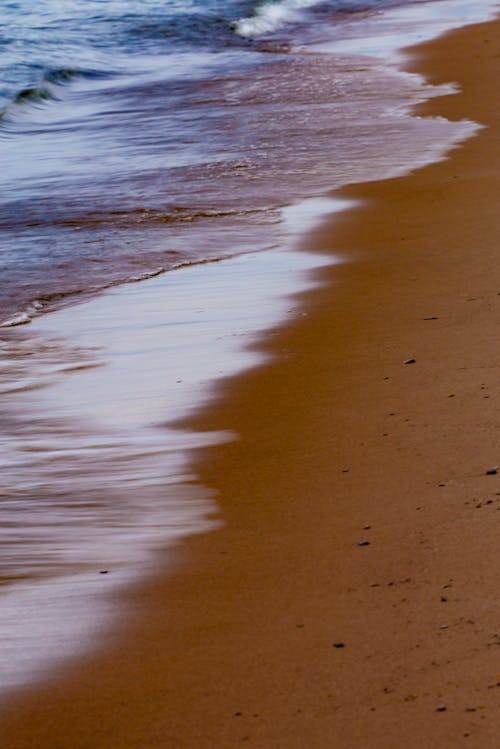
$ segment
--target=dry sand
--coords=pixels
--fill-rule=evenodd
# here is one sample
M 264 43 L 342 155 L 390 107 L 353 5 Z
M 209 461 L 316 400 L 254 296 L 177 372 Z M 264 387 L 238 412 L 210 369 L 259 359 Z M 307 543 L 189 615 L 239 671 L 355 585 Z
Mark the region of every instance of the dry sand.
M 491 749 L 499 747 L 500 639 L 498 600 L 500 477 L 485 472 L 500 463 L 498 403 L 500 288 L 498 265 L 500 238 L 500 111 L 497 88 L 500 77 L 500 22 L 462 29 L 417 50 L 412 65 L 435 81 L 459 81 L 464 93 L 431 101 L 423 111 L 455 118 L 468 117 L 489 126 L 443 163 L 427 167 L 412 176 L 350 189 L 343 194 L 365 200 L 364 206 L 339 217 L 313 237 L 315 246 L 350 258 L 350 262 L 321 271 L 325 286 L 303 297 L 307 316 L 268 339 L 267 348 L 278 355 L 271 364 L 224 384 L 217 408 L 196 420 L 201 428 L 236 429 L 242 440 L 212 449 L 198 459 L 202 481 L 218 490 L 224 529 L 188 540 L 178 552 L 176 572 L 132 591 L 115 650 L 77 663 L 51 683 L 20 695 L 3 708 L 2 745 L 11 749 L 158 747 L 217 749 L 245 744 L 266 749 L 377 749 L 469 747 Z

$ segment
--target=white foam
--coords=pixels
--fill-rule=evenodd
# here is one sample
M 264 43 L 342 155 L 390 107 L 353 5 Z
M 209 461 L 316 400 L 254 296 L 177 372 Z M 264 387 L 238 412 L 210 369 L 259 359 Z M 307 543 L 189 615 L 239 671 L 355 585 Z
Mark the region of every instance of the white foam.
M 94 299 L 34 319 L 29 333 L 3 347 L 12 364 L 11 374 L 20 390 L 8 392 L 14 421 L 0 432 L 2 455 L 2 518 L 5 528 L 2 551 L 3 575 L 14 579 L 13 585 L 4 587 L 0 612 L 0 688 L 11 689 L 42 678 L 48 668 L 58 667 L 87 649 L 104 646 L 116 611 L 109 594 L 154 571 L 157 549 L 166 549 L 181 537 L 217 527 L 215 496 L 211 490 L 196 483 L 189 462 L 192 450 L 238 438 L 230 431 L 198 432 L 169 428 L 168 422 L 187 416 L 209 402 L 219 380 L 260 363 L 264 357 L 252 345 L 262 331 L 299 312 L 291 295 L 315 284 L 309 272 L 338 259 L 290 249 L 239 256 L 216 263 L 187 267 L 138 283 L 115 288 Z M 328 199 L 310 200 L 285 210 L 283 242 L 289 246 L 296 231 L 345 206 L 347 202 Z M 34 370 L 44 374 L 43 390 L 22 389 L 22 382 L 32 384 Z M 0 379 L 8 390 L 8 371 Z
M 266 2 L 256 8 L 255 13 L 251 16 L 239 19 L 235 25 L 236 32 L 243 37 L 250 38 L 255 38 L 264 34 L 273 32 L 291 23 L 298 22 L 301 17 L 301 11 L 315 5 L 319 4 L 320 0 L 282 0 L 279 2 Z

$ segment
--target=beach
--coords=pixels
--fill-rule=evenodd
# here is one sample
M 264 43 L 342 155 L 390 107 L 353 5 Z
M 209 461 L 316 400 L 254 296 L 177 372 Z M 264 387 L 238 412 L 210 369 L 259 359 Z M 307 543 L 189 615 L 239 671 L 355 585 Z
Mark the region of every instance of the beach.
M 498 265 L 500 125 L 496 102 L 499 64 L 500 21 L 460 29 L 408 51 L 407 66 L 435 83 L 458 82 L 460 93 L 434 99 L 419 107 L 419 115 L 474 120 L 484 129 L 452 151 L 448 159 L 394 179 L 345 188 L 334 196 L 357 203 L 307 236 L 307 247 L 344 261 L 315 271 L 316 286 L 295 298 L 302 312 L 254 345 L 265 358 L 259 366 L 221 382 L 207 409 L 183 421 L 183 428 L 210 433 L 230 431 L 239 438 L 199 450 L 192 466 L 200 484 L 216 491 L 218 528 L 182 540 L 153 577 L 116 593 L 123 611 L 105 648 L 71 662 L 36 685 L 3 697 L 2 738 L 8 748 L 158 747 L 223 748 L 244 743 L 267 749 L 326 748 L 470 747 L 488 749 L 498 746 L 500 679 L 498 601 L 498 531 L 500 500 L 498 429 L 498 319 L 500 312 Z

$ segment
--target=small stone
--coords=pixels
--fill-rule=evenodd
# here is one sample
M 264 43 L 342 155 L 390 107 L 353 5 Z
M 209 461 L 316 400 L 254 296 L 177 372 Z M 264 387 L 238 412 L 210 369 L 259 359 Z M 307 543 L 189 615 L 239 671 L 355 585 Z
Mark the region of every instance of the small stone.
M 495 467 L 491 467 L 493 468 L 488 468 L 486 471 L 486 475 L 496 475 L 498 471 L 499 470 Z
M 366 540 L 361 540 L 356 543 L 356 546 L 361 547 L 369 546 L 370 544 L 370 542 Z
M 437 706 L 436 711 L 441 712 L 443 712 L 447 710 L 446 705 L 442 704 L 441 704 Z
M 107 570 L 100 570 L 100 573 L 101 575 L 108 574 L 109 571 Z
M 448 629 L 449 625 L 445 624 L 441 624 L 443 625 L 440 625 L 440 629 L 444 629 L 442 630 Z
M 404 364 L 407 364 L 405 365 L 416 363 L 416 359 L 412 358 L 410 358 L 406 360 L 405 359 Z
M 429 317 L 424 317 L 423 320 L 427 321 L 436 320 L 439 318 L 436 316 L 427 316 Z
M 338 643 L 334 643 L 333 646 L 334 648 L 341 649 L 345 647 L 345 644 L 342 642 L 336 642 Z

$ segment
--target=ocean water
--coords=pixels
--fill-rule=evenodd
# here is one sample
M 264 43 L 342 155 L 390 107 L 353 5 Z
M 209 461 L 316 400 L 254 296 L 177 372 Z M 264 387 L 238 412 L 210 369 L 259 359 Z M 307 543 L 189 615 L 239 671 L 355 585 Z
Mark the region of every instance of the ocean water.
M 261 3 L 232 0 L 51 0 L 6 2 L 0 4 L 0 280 L 0 325 L 25 322 L 40 310 L 124 280 L 211 258 L 264 249 L 278 245 L 281 208 L 339 185 L 397 171 L 406 160 L 427 158 L 435 143 L 456 135 L 445 122 L 428 123 L 426 130 L 408 121 L 405 106 L 430 94 L 415 76 L 398 76 L 381 61 L 362 55 L 367 39 L 385 38 L 387 49 L 408 32 L 414 41 L 424 34 L 467 18 L 484 16 L 490 2 L 363 0 L 273 0 Z M 418 11 L 406 20 L 397 10 Z M 416 145 L 408 155 L 408 134 Z
M 306 271 L 327 261 L 290 250 L 310 219 L 345 207 L 324 196 L 342 185 L 401 174 L 440 157 L 478 129 L 476 123 L 417 118 L 411 114 L 411 105 L 453 89 L 453 85 L 432 88 L 419 76 L 400 71 L 399 48 L 493 15 L 496 2 L 464 0 L 271 0 L 262 3 L 219 0 L 47 0 L 0 2 L 0 447 L 3 453 L 0 486 L 0 664 L 0 689 L 22 685 L 40 676 L 57 658 L 74 656 L 113 613 L 107 592 L 148 571 L 154 551 L 186 534 L 216 527 L 216 497 L 198 485 L 189 466 L 189 452 L 238 435 L 189 433 L 168 426 L 209 400 L 216 381 L 261 361 L 247 348 L 257 333 L 302 310 L 288 295 L 307 287 Z

